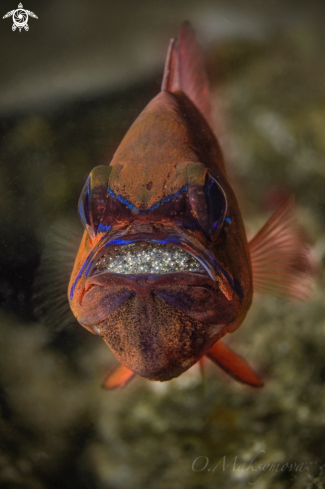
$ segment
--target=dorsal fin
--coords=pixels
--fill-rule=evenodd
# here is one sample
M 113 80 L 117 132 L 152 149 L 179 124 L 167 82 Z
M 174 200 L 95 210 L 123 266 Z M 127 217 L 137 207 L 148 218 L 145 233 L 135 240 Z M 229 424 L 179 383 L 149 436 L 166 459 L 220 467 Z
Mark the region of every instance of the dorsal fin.
M 182 91 L 187 95 L 211 125 L 211 112 L 209 86 L 202 51 L 195 37 L 195 33 L 190 24 L 187 22 L 182 25 L 178 39 L 171 39 L 167 55 L 161 90 L 173 93 L 178 91 Z

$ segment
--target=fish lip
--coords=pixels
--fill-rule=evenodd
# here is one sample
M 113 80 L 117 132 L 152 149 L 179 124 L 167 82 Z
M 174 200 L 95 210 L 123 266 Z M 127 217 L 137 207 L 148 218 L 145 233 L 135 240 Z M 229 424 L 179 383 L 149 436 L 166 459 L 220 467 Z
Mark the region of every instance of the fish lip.
M 135 290 L 139 294 L 146 294 L 150 293 L 155 289 L 165 285 L 176 285 L 181 282 L 185 285 L 201 286 L 208 285 L 215 286 L 215 284 L 208 275 L 197 272 L 181 271 L 159 274 L 139 274 L 135 275 L 129 274 L 120 274 L 109 271 L 105 271 L 101 273 L 95 274 L 87 278 L 85 285 L 86 290 L 91 286 L 95 285 L 104 287 L 107 286 L 121 285 L 122 284 Z
M 196 245 L 192 243 L 190 239 L 180 233 L 164 233 L 158 232 L 126 233 L 122 231 L 109 236 L 103 241 L 101 241 L 101 245 L 95 252 L 91 258 L 86 271 L 86 278 L 85 289 L 95 282 L 94 277 L 104 276 L 113 278 L 115 275 L 120 284 L 122 282 L 132 281 L 150 278 L 151 284 L 155 283 L 162 275 L 169 280 L 173 277 L 193 275 L 199 279 L 199 277 L 210 278 L 212 283 L 219 282 L 219 287 L 230 301 L 234 293 L 236 293 L 233 280 L 229 274 L 224 268 L 209 252 L 203 245 Z M 204 273 L 187 271 L 188 270 L 158 274 L 138 274 L 134 275 L 116 273 L 109 271 L 105 271 L 101 273 L 95 273 L 95 269 L 97 262 L 105 253 L 106 247 L 125 245 L 141 241 L 147 241 L 153 243 L 170 244 L 175 247 L 182 249 L 192 255 L 202 266 Z

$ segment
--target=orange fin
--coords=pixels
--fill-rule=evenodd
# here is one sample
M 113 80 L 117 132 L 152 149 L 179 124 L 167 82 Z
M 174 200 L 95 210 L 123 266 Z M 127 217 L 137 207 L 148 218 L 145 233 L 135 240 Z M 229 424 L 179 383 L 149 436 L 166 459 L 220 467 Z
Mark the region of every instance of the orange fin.
M 136 374 L 132 371 L 122 365 L 118 365 L 113 371 L 109 372 L 102 385 L 103 388 L 112 390 L 113 389 L 121 389 L 125 387 L 133 378 Z
M 190 24 L 187 22 L 182 25 L 178 39 L 171 39 L 166 60 L 161 90 L 173 93 L 179 91 L 183 91 L 192 101 L 211 125 L 211 111 L 209 85 L 204 63 L 202 51 L 195 37 L 195 33 Z
M 263 387 L 263 380 L 254 372 L 245 360 L 220 341 L 217 341 L 214 345 L 208 352 L 206 355 L 209 358 L 232 377 L 241 382 L 256 387 Z
M 253 275 L 253 285 L 255 291 L 269 293 L 281 297 L 285 296 L 296 299 L 303 300 L 307 299 L 310 295 L 312 290 L 312 277 L 315 272 L 315 267 L 311 259 L 311 251 L 307 244 L 302 232 L 297 223 L 294 206 L 294 200 L 291 198 L 278 209 L 254 238 L 250 241 L 249 246 Z

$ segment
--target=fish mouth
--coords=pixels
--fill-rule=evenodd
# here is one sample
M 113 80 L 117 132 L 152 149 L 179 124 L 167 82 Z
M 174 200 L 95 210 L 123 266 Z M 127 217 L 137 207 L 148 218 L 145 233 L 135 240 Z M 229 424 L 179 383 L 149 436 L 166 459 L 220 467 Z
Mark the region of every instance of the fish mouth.
M 238 301 L 226 274 L 221 266 L 212 261 L 203 245 L 193 243 L 184 236 L 148 234 L 133 235 L 115 235 L 101 244 L 93 255 L 85 276 L 84 290 L 78 311 L 78 321 L 86 327 L 91 328 L 103 337 L 121 363 L 134 372 L 151 379 L 166 380 L 177 376 L 199 360 L 216 339 L 224 334 L 228 324 L 233 323 L 238 307 Z
M 171 274 L 190 274 L 209 276 L 213 282 L 227 282 L 230 288 L 233 288 L 233 280 L 221 264 L 215 260 L 205 247 L 199 243 L 195 244 L 185 236 L 174 234 L 138 233 L 127 235 L 121 233 L 103 243 L 92 256 L 86 272 L 87 281 L 97 275 L 107 274 L 118 275 L 121 279 L 142 276 L 149 276 L 153 279 Z
M 154 276 L 178 272 L 186 272 L 206 274 L 206 270 L 202 264 L 195 256 L 185 249 L 171 244 L 164 244 L 159 242 L 145 241 L 137 241 L 130 243 L 108 247 L 105 251 L 103 255 L 98 258 L 92 271 L 94 275 L 106 272 L 110 272 L 125 275 L 154 275 Z
M 213 287 L 218 288 L 229 301 L 236 295 L 233 279 L 219 262 L 215 260 L 206 248 L 199 243 L 193 244 L 186 236 L 145 233 L 115 236 L 105 242 L 93 255 L 90 262 L 86 273 L 85 292 L 93 285 L 106 286 L 123 283 L 140 293 L 148 293 L 154 287 L 164 283 L 176 283 L 180 281 L 189 285 L 208 283 Z

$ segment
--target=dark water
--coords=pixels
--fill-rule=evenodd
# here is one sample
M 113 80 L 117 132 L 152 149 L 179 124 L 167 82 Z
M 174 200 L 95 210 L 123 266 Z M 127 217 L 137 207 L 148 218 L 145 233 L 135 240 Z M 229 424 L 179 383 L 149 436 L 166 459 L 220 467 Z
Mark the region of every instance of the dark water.
M 325 244 L 325 123 L 324 2 L 278 2 L 171 2 L 102 2 L 32 2 L 23 6 L 35 12 L 39 18 L 29 20 L 30 31 L 11 32 L 12 18 L 1 20 L 0 38 L 2 47 L 0 81 L 0 307 L 0 488 L 182 488 L 195 489 L 221 487 L 242 488 L 324 488 L 325 440 L 325 316 L 323 267 Z M 47 230 L 55 222 L 77 223 L 77 200 L 89 171 L 104 160 L 109 161 L 125 131 L 149 100 L 159 91 L 164 57 L 170 35 L 176 35 L 181 21 L 191 20 L 206 51 L 216 116 L 221 120 L 220 138 L 242 209 L 249 236 L 259 229 L 283 195 L 295 194 L 299 219 L 314 247 L 320 266 L 313 297 L 306 304 L 295 304 L 271 297 L 256 297 L 244 324 L 231 339 L 231 344 L 265 375 L 265 387 L 259 391 L 237 384 L 211 364 L 204 386 L 197 367 L 169 383 L 153 383 L 137 377 L 124 391 L 106 392 L 99 387 L 108 367 L 114 364 L 114 357 L 100 339 L 92 336 L 77 325 L 56 333 L 38 323 L 31 304 L 33 282 Z M 6 0 L 1 6 L 3 15 L 17 6 Z

